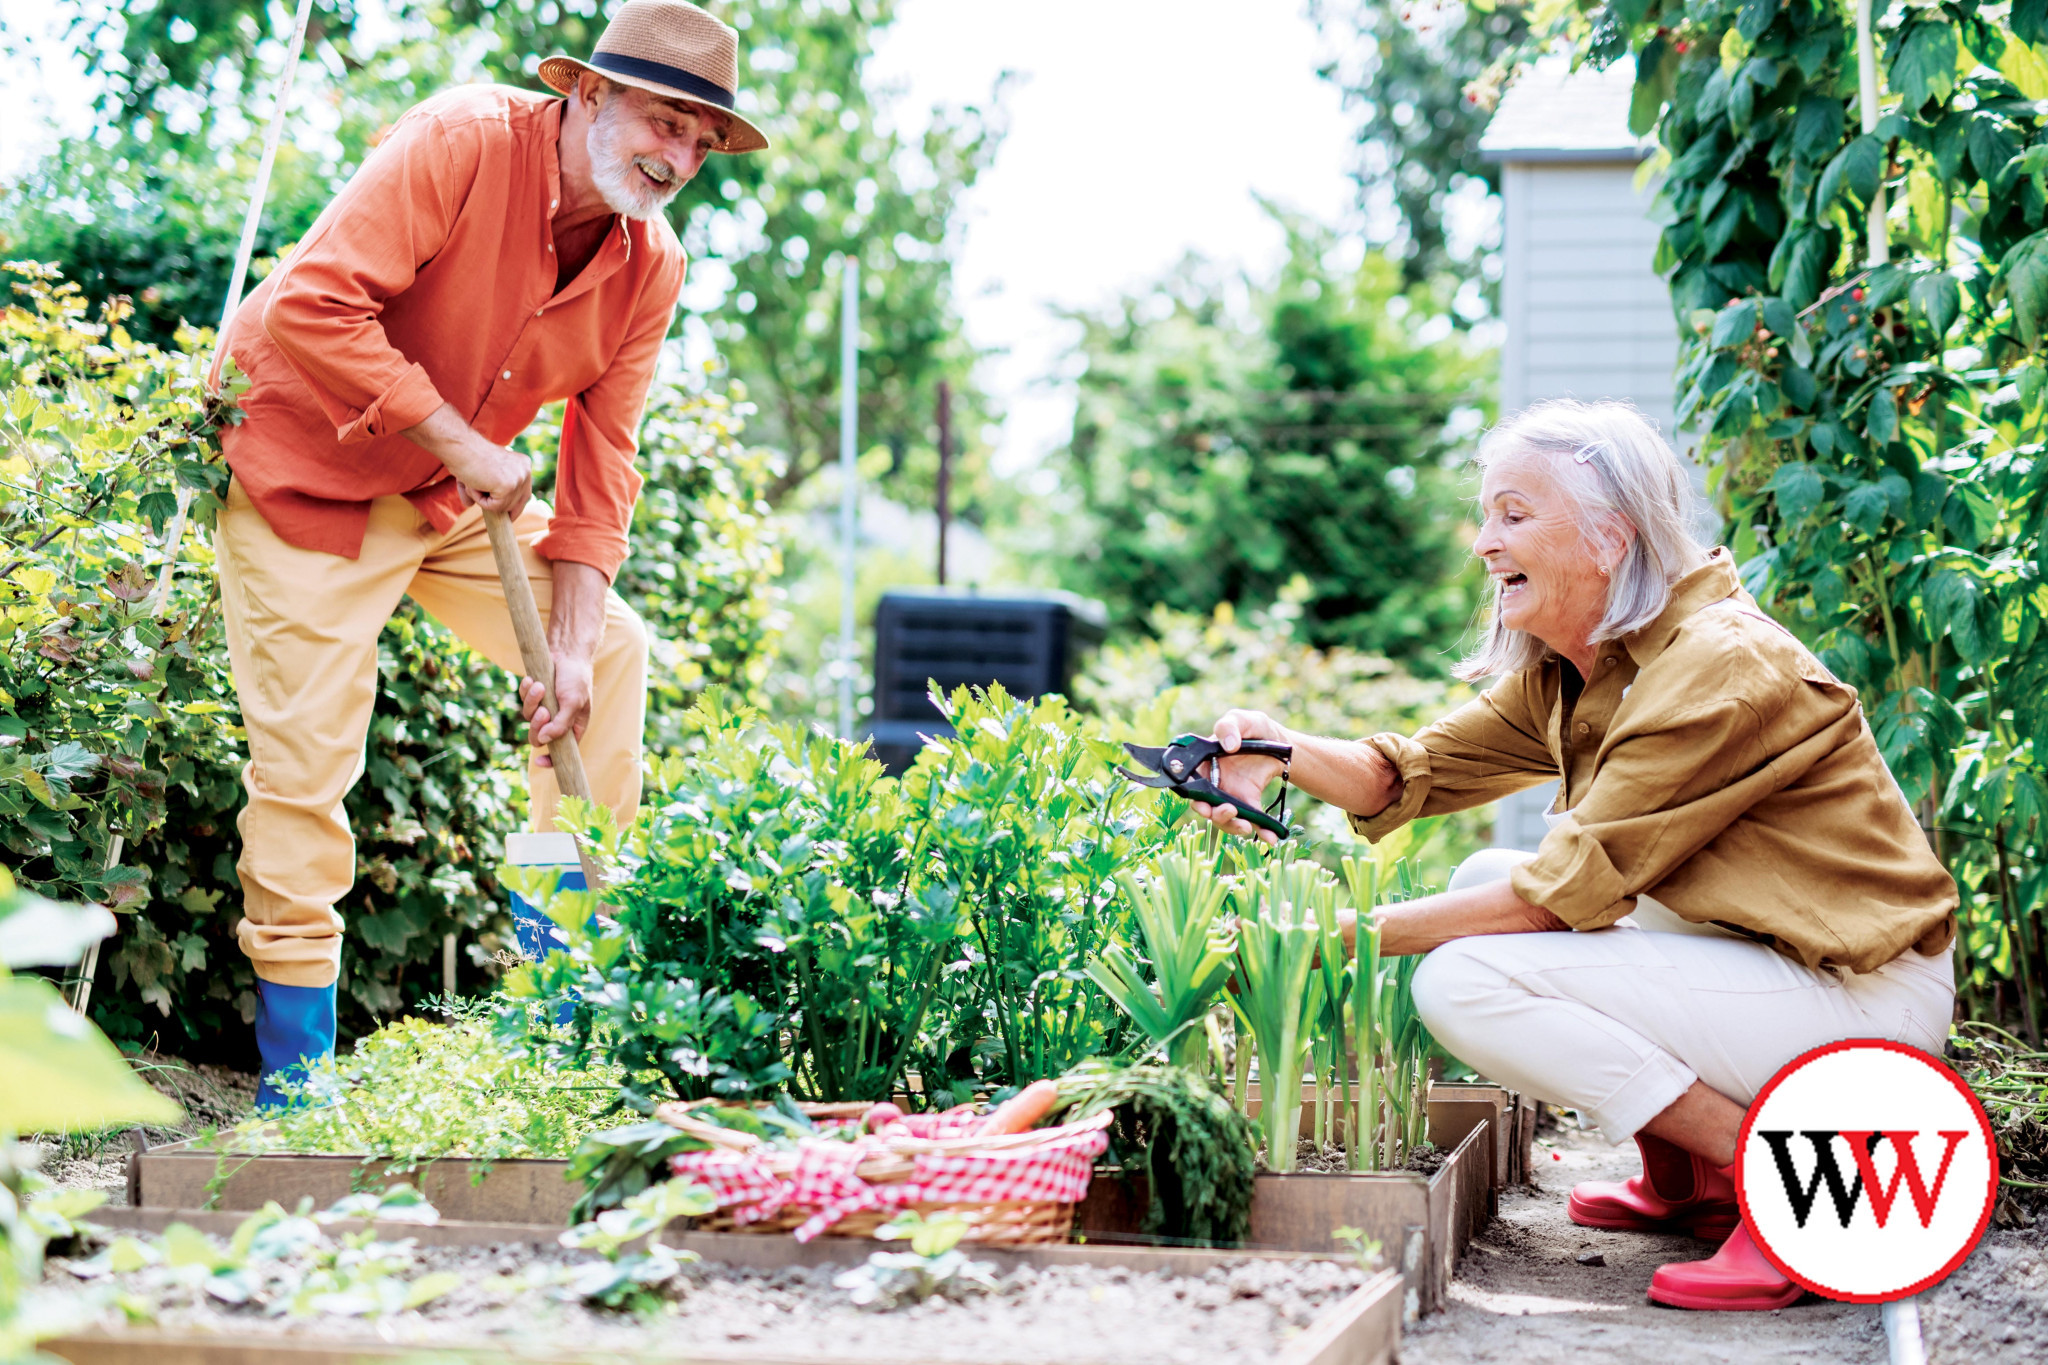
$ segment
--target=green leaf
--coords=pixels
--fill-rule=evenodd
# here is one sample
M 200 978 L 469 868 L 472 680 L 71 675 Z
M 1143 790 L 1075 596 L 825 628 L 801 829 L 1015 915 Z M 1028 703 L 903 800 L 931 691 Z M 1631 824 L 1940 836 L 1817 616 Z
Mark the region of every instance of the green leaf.
M 1910 287 L 1909 298 L 1914 311 L 1927 320 L 1937 337 L 1945 337 L 1959 315 L 1961 308 L 1961 288 L 1955 277 L 1943 271 L 1918 276 Z
M 1797 329 L 1794 309 L 1783 298 L 1765 298 L 1761 304 L 1761 321 L 1768 331 L 1778 338 L 1789 339 Z
M 1819 393 L 1814 375 L 1800 361 L 1802 352 L 1808 362 L 1811 358 L 1810 348 L 1806 343 L 1803 330 L 1795 329 L 1792 347 L 1792 362 L 1783 367 L 1779 376 L 1780 387 L 1786 398 L 1796 409 L 1810 409 Z
M 2008 250 L 2000 264 L 1997 284 L 2004 292 L 2010 303 L 2015 324 L 2025 345 L 2030 349 L 2039 347 L 2044 321 L 2048 321 L 2048 233 L 2037 233 L 2021 240 Z
M 423 1275 L 408 1284 L 402 1302 L 402 1307 L 407 1310 L 415 1309 L 449 1293 L 463 1284 L 462 1276 L 452 1272 L 442 1271 Z
M 1710 336 L 1709 344 L 1717 349 L 1741 345 L 1750 339 L 1757 324 L 1758 308 L 1754 300 L 1741 300 L 1722 309 L 1718 315 Z
M 1789 461 L 1779 466 L 1765 488 L 1775 495 L 1780 517 L 1789 522 L 1799 521 L 1820 504 L 1825 495 L 1825 484 L 1821 474 L 1811 465 L 1802 461 Z
M 2008 41 L 1998 55 L 1996 67 L 2020 92 L 2023 97 L 2030 100 L 2048 99 L 2048 65 L 2029 43 Z
M 1870 400 L 1867 422 L 1867 430 L 1875 443 L 1887 444 L 1896 439 L 1898 434 L 1898 416 L 1895 395 L 1890 387 L 1879 387 Z
M 1945 100 L 1954 89 L 1959 47 L 1957 32 L 1951 24 L 1939 18 L 1914 18 L 1899 43 L 1889 71 L 1888 87 L 1904 96 L 1907 109 L 1916 111 L 1931 101 Z
M 1860 209 L 1871 202 L 1880 184 L 1884 155 L 1882 146 L 1873 136 L 1863 135 L 1854 139 L 1839 152 L 1823 172 L 1817 192 L 1817 207 L 1823 210 L 1831 206 L 1846 194 Z
M 1859 483 L 1844 496 L 1843 503 L 1845 519 L 1865 533 L 1874 535 L 1882 525 L 1891 506 L 1891 499 L 1885 488 L 1876 483 Z
M 16 1132 L 65 1132 L 107 1127 L 119 1123 L 175 1124 L 183 1118 L 181 1108 L 143 1083 L 96 1027 L 71 1010 L 51 984 L 34 976 L 0 977 L 0 1072 L 8 1081 L 0 1090 L 0 1130 Z
M 2048 0 L 2013 0 L 2009 17 L 2009 23 L 2013 33 L 2023 42 L 2033 44 L 2048 41 Z
M 1979 112 L 1969 120 L 1967 142 L 1971 163 L 1977 174 L 1996 191 L 2003 193 L 2019 172 L 2011 163 L 2021 150 L 2021 141 L 2017 133 L 2007 121 L 1995 114 Z
M 1737 14 L 1736 28 L 1751 44 L 1761 37 L 1779 11 L 1783 0 L 1745 0 Z
M 97 769 L 101 759 L 76 741 L 66 741 L 51 748 L 41 767 L 46 777 L 55 780 L 70 781 L 88 775 Z

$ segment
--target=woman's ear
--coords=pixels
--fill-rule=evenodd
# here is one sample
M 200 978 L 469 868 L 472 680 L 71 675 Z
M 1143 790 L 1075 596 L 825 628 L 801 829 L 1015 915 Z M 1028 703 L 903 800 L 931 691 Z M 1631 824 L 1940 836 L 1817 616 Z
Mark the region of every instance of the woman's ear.
M 1632 547 L 1636 536 L 1635 528 L 1624 519 L 1615 515 L 1602 518 L 1588 537 L 1596 563 L 1604 577 L 1611 577 L 1625 559 Z

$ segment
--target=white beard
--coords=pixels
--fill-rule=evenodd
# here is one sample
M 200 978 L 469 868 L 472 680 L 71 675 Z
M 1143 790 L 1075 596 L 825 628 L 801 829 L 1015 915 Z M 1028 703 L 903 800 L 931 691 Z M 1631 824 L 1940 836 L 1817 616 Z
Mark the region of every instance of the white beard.
M 620 148 L 623 98 L 616 92 L 598 111 L 587 137 L 592 179 L 603 199 L 613 211 L 628 219 L 646 220 L 658 217 L 681 188 L 681 181 L 670 164 L 656 158 L 627 156 Z M 656 189 L 639 170 L 643 165 L 651 172 L 669 177 L 666 191 Z

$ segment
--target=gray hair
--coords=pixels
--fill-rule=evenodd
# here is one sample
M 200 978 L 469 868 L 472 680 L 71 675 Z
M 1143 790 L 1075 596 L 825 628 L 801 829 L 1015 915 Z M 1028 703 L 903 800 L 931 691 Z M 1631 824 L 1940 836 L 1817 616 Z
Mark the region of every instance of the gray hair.
M 1513 457 L 1539 459 L 1564 475 L 1560 481 L 1575 499 L 1581 532 L 1591 542 L 1603 521 L 1617 517 L 1634 531 L 1627 551 L 1609 576 L 1606 609 L 1591 638 L 1594 643 L 1621 638 L 1650 624 L 1668 607 L 1673 583 L 1702 562 L 1708 551 L 1695 532 L 1700 513 L 1689 470 L 1655 428 L 1633 405 L 1620 401 L 1585 402 L 1563 399 L 1537 403 L 1486 433 L 1475 461 L 1483 469 Z M 1464 680 L 1500 676 L 1538 666 L 1555 652 L 1533 635 L 1503 627 L 1498 615 L 1499 585 L 1482 643 L 1453 670 Z

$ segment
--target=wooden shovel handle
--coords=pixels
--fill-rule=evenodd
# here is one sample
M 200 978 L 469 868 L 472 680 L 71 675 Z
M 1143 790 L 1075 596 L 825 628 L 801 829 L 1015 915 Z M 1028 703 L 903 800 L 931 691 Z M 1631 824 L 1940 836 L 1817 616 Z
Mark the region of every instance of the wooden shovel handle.
M 527 677 L 540 681 L 544 689 L 544 704 L 551 716 L 558 713 L 552 656 L 518 541 L 508 516 L 485 509 L 482 514 Z M 549 753 L 558 789 L 562 795 L 594 800 L 576 738 L 571 731 L 550 743 Z M 601 889 L 596 870 L 579 838 L 578 855 L 588 886 L 593 890 Z

